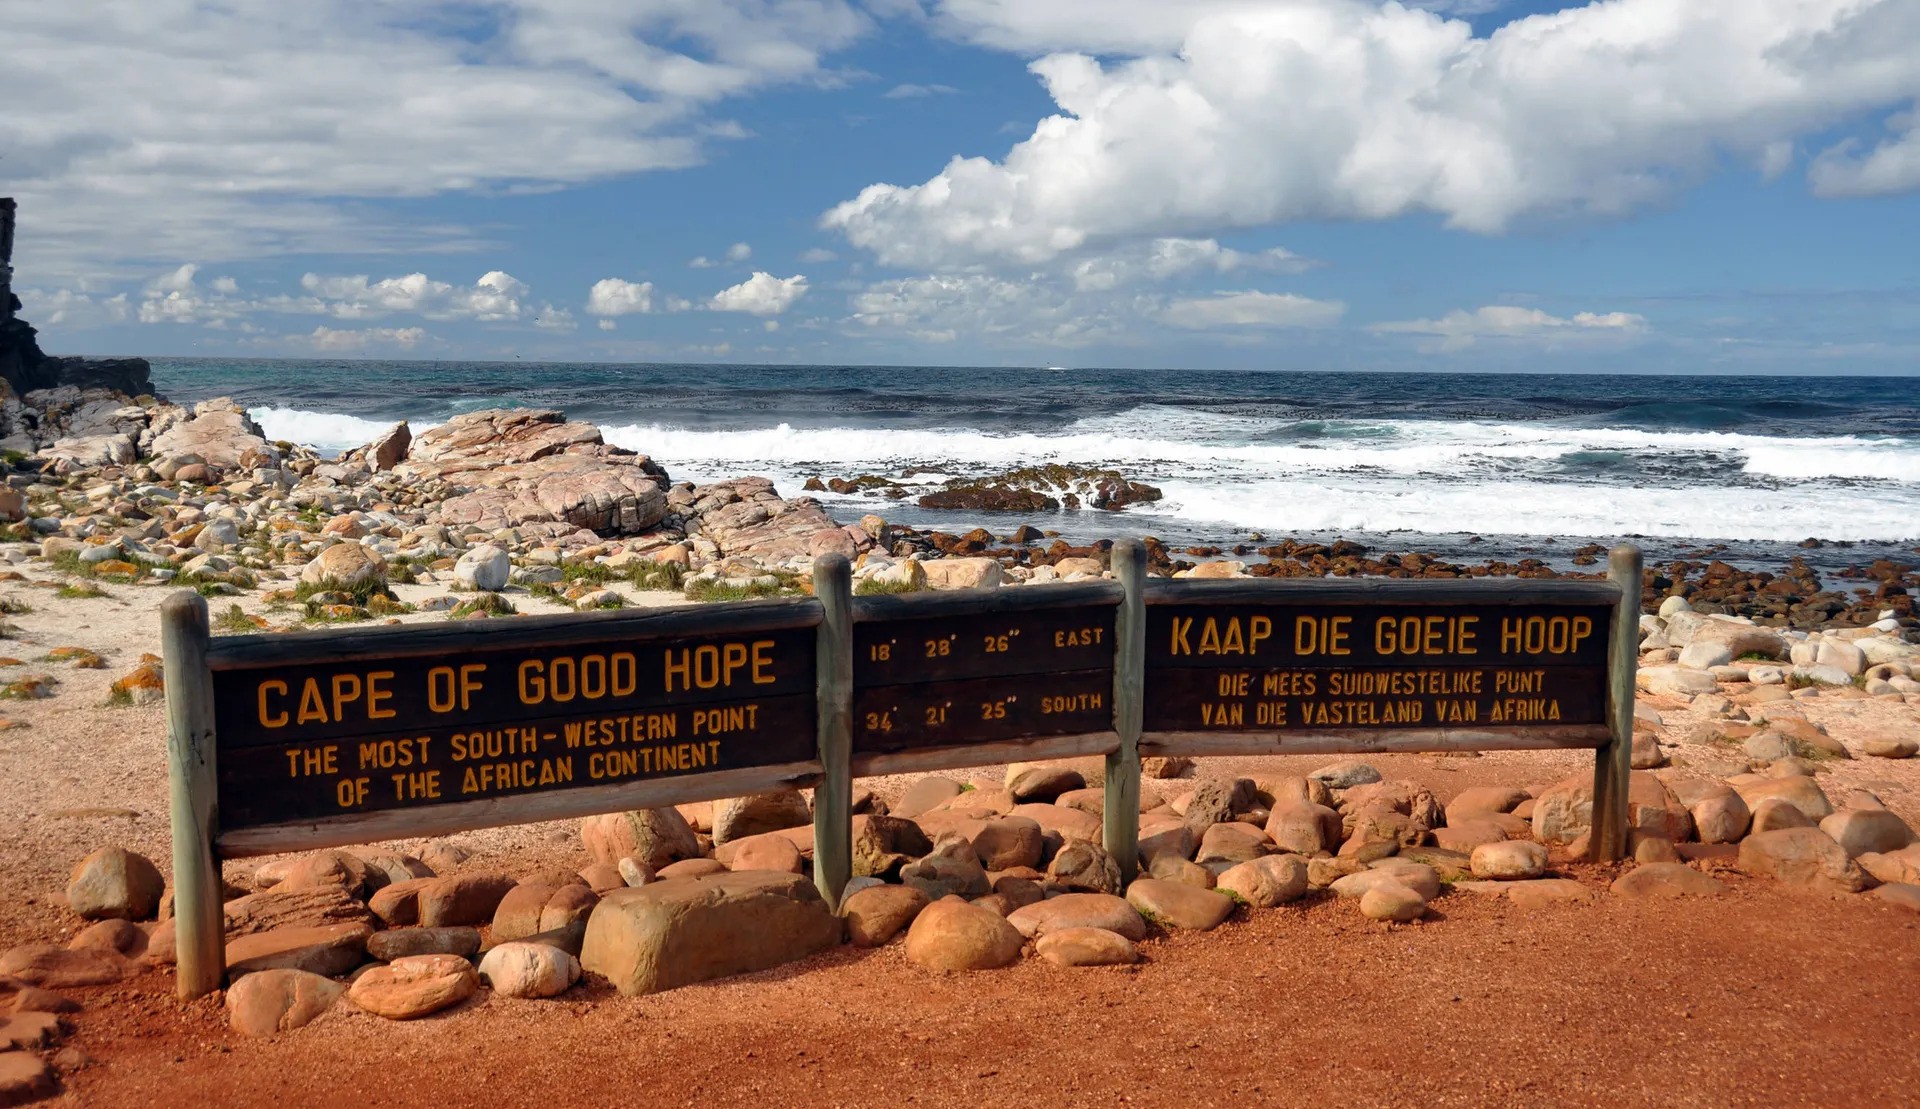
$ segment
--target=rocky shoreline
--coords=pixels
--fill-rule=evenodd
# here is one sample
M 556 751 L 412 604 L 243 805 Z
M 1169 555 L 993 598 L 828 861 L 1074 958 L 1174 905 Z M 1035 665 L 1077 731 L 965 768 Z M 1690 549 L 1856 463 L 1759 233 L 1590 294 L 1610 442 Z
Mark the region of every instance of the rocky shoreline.
M 49 559 L 68 573 L 114 581 L 191 584 L 212 596 L 260 591 L 274 601 L 300 604 L 303 618 L 337 620 L 404 615 L 391 583 L 445 586 L 441 608 L 463 607 L 455 592 L 499 594 L 503 601 L 464 606 L 463 616 L 511 612 L 515 595 L 582 608 L 611 607 L 675 589 L 696 600 L 804 591 L 811 559 L 830 550 L 854 559 L 859 589 L 886 592 L 1082 580 L 1107 573 L 1108 539 L 1080 545 L 1029 525 L 960 533 L 904 527 L 873 514 L 842 524 L 811 496 L 783 497 L 765 478 L 747 477 L 699 485 L 676 481 L 650 457 L 606 443 L 597 427 L 552 410 L 504 409 L 467 413 L 415 437 L 405 423 L 338 457 L 266 436 L 239 405 L 219 398 L 184 407 L 156 398 L 139 359 L 100 363 L 57 361 L 50 387 L 0 391 L 0 535 L 8 560 Z M 1748 570 L 1713 559 L 1678 559 L 1648 568 L 1642 598 L 1647 612 L 1678 596 L 1696 608 L 1788 628 L 1863 627 L 1890 617 L 1911 631 L 1915 568 L 1885 559 L 1822 576 L 1797 558 L 1776 570 Z M 1592 544 L 1570 552 L 1574 570 L 1558 571 L 1537 557 L 1454 563 L 1418 552 L 1377 552 L 1349 540 L 1171 547 L 1147 535 L 1150 572 L 1164 577 L 1595 577 L 1605 549 Z M 1114 472 L 1053 466 L 962 484 L 921 499 L 1002 508 L 1056 495 L 1108 512 L 1159 494 Z M 831 488 L 857 488 L 864 479 L 832 479 Z M 47 381 L 44 361 L 29 376 Z

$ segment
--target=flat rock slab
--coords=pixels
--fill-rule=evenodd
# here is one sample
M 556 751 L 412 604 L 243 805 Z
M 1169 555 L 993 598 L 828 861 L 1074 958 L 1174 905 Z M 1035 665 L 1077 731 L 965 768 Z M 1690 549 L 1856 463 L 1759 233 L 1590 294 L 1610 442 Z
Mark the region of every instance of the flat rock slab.
M 1172 928 L 1192 930 L 1210 930 L 1224 921 L 1233 911 L 1235 904 L 1231 898 L 1223 894 L 1182 883 L 1150 878 L 1137 880 L 1128 887 L 1126 900 L 1146 918 Z
M 89 949 L 74 950 L 52 945 L 26 945 L 0 954 L 0 975 L 9 976 L 31 985 L 53 990 L 106 984 L 119 981 L 131 972 L 133 965 L 115 953 Z
M 358 923 L 308 928 L 283 928 L 234 938 L 226 944 L 226 962 L 229 975 L 236 976 L 273 969 L 302 970 L 325 977 L 335 977 L 349 973 L 366 961 L 366 943 L 374 931 L 369 927 Z
M 478 929 L 470 926 L 448 926 L 432 928 L 403 928 L 377 932 L 367 940 L 367 953 L 376 960 L 388 962 L 407 956 L 434 954 L 446 954 L 470 957 L 480 950 L 481 935 Z
M 1074 929 L 1098 929 L 1114 933 L 1132 941 L 1143 940 L 1146 934 L 1146 921 L 1128 900 L 1109 894 L 1087 893 L 1070 893 L 1030 904 L 1016 910 L 1008 916 L 1008 922 L 1023 936 L 1030 939 L 1041 938 L 1053 932 Z
M 1611 883 L 1610 892 L 1618 896 L 1640 898 L 1670 898 L 1690 896 L 1712 896 L 1725 892 L 1724 883 L 1683 863 L 1671 862 L 1659 862 L 1639 866 Z
M 579 961 L 587 971 L 606 976 L 623 994 L 645 994 L 712 979 L 770 968 L 838 945 L 843 923 L 834 916 L 812 883 L 799 875 L 759 871 L 745 871 L 694 878 L 663 879 L 642 887 L 614 891 L 600 901 L 589 919 Z
M 1139 953 L 1130 939 L 1117 933 L 1099 928 L 1073 927 L 1047 933 L 1036 942 L 1036 951 L 1041 957 L 1058 966 L 1071 968 L 1133 964 L 1139 960 Z
M 52 1070 L 34 1054 L 22 1051 L 0 1052 L 0 1106 L 22 1105 L 54 1096 L 57 1088 Z

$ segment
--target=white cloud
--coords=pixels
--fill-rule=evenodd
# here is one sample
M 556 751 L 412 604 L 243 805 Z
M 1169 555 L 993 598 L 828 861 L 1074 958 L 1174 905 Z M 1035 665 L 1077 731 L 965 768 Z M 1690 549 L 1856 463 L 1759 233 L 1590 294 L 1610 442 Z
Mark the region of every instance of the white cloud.
M 1177 299 L 1169 302 L 1159 316 L 1162 321 L 1174 327 L 1197 330 L 1231 327 L 1281 328 L 1326 326 L 1337 322 L 1346 310 L 1341 302 L 1317 300 L 1292 294 L 1251 291 L 1223 292 L 1207 297 Z
M 552 187 L 701 162 L 706 143 L 739 130 L 710 115 L 715 99 L 792 82 L 831 83 L 824 56 L 857 40 L 872 24 L 849 0 L 770 4 L 760 0 L 634 0 L 616 5 L 597 0 L 422 0 L 368 5 L 351 0 L 226 0 L 91 0 L 83 4 L 30 0 L 5 5 L 5 64 L 0 66 L 0 134 L 9 192 L 21 199 L 26 230 L 17 260 L 23 270 L 48 279 L 126 269 L 162 257 L 230 258 L 429 247 L 473 247 L 477 236 L 463 228 L 429 225 L 358 200 Z
M 249 305 L 217 293 L 210 295 L 197 286 L 196 277 L 199 266 L 187 262 L 144 283 L 135 316 L 142 324 L 196 324 L 222 330 L 249 312 Z
M 1242 270 L 1300 273 L 1315 266 L 1315 262 L 1278 247 L 1249 253 L 1226 247 L 1211 239 L 1159 238 L 1143 244 L 1131 244 L 1107 252 L 1084 257 L 1072 263 L 1071 274 L 1076 287 L 1083 290 L 1109 289 L 1145 280 L 1164 281 L 1198 272 L 1229 273 Z
M 597 327 L 603 331 L 612 331 L 616 329 L 617 325 L 615 320 L 608 318 L 603 318 L 598 321 Z
M 1920 105 L 1890 118 L 1888 128 L 1905 133 L 1883 140 L 1862 155 L 1858 141 L 1845 140 L 1823 151 L 1815 160 L 1808 173 L 1816 194 L 1829 197 L 1884 195 L 1920 188 Z
M 468 287 L 458 287 L 431 279 L 421 272 L 372 282 L 366 275 L 325 277 L 310 272 L 302 276 L 301 285 L 321 311 L 340 319 L 378 318 L 393 313 L 417 314 L 431 320 L 469 320 L 488 322 L 519 319 L 523 313 L 521 299 L 531 291 L 528 286 L 502 271 L 489 271 Z
M 771 316 L 781 314 L 808 291 L 807 280 L 803 274 L 781 279 L 763 271 L 755 271 L 748 280 L 717 293 L 708 304 L 710 308 L 717 311 L 741 312 L 762 316 Z
M 237 295 L 240 290 L 236 279 L 226 276 L 214 278 L 210 287 L 216 292 L 225 295 Z
M 378 328 L 358 330 L 340 330 L 319 326 L 309 335 L 304 337 L 305 343 L 317 351 L 334 353 L 357 352 L 379 347 L 396 347 L 403 350 L 410 350 L 433 337 L 419 327 L 397 328 Z
M 543 304 L 533 317 L 534 326 L 543 330 L 570 332 L 577 329 L 578 323 L 570 310 L 550 304 Z
M 816 247 L 808 249 L 800 254 L 798 260 L 804 263 L 815 264 L 835 261 L 839 257 L 837 253 L 828 249 Z
M 955 87 L 943 84 L 926 84 L 904 83 L 896 85 L 881 95 L 888 99 L 908 99 L 957 94 L 959 90 Z
M 634 283 L 618 278 L 606 278 L 595 283 L 590 290 L 586 308 L 589 314 L 602 317 L 614 317 L 632 314 L 645 314 L 653 311 L 652 298 L 654 287 L 651 282 Z
M 1432 337 L 1438 341 L 1427 344 L 1425 350 L 1460 350 L 1482 340 L 1505 340 L 1528 341 L 1553 346 L 1568 342 L 1635 337 L 1647 331 L 1647 320 L 1641 315 L 1622 312 L 1579 312 L 1569 317 L 1556 317 L 1540 309 L 1497 305 L 1481 307 L 1472 311 L 1456 310 L 1438 318 L 1372 324 L 1371 330 L 1382 333 L 1400 333 Z
M 971 41 L 1026 53 L 1052 51 L 1031 65 L 1061 109 L 1000 160 L 956 157 L 936 176 L 920 185 L 875 184 L 826 213 L 822 222 L 886 263 L 939 269 L 998 261 L 1030 265 L 1101 244 L 1319 218 L 1378 219 L 1431 211 L 1459 229 L 1496 233 L 1526 215 L 1631 211 L 1711 171 L 1730 153 L 1753 165 L 1773 143 L 1821 132 L 1920 95 L 1920 4 L 1899 0 L 1617 0 L 1513 20 L 1481 39 L 1463 22 L 1400 6 L 1349 0 L 1056 0 L 944 0 L 935 11 L 940 28 Z M 1829 193 L 1910 187 L 1905 139 L 1858 159 L 1836 151 L 1814 182 Z
M 126 322 L 133 313 L 127 294 L 122 293 L 109 297 L 99 297 L 77 289 L 44 290 L 16 289 L 24 307 L 22 314 L 44 328 L 65 327 L 80 329 Z
M 689 267 L 698 269 L 715 268 L 727 263 L 740 263 L 749 260 L 753 254 L 750 244 L 743 242 L 735 242 L 725 251 L 722 260 L 716 260 L 704 255 L 697 256 L 689 261 Z

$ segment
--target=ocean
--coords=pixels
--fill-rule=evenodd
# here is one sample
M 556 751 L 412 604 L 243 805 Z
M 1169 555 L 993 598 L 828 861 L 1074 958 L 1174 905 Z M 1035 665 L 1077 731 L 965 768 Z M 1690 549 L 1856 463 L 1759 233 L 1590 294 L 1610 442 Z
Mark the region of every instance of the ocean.
M 1162 489 L 1165 499 L 1114 513 L 1085 509 L 1018 516 L 932 510 L 878 496 L 815 494 L 842 520 L 875 511 L 898 523 L 951 531 L 1029 523 L 1078 541 L 1146 533 L 1178 546 L 1347 537 L 1384 551 L 1416 550 L 1465 561 L 1533 555 L 1561 565 L 1577 545 L 1633 538 L 1655 559 L 1712 554 L 1730 561 L 1775 564 L 1797 555 L 1828 569 L 1888 557 L 1913 563 L 1920 538 L 1920 380 L 1909 378 L 1304 373 L 1060 368 L 877 367 L 154 359 L 155 386 L 176 402 L 232 395 L 274 437 L 337 452 L 362 444 L 400 418 L 418 431 L 466 411 L 512 405 L 551 407 L 600 424 L 608 441 L 652 455 L 678 481 L 764 474 L 791 497 L 807 479 L 879 474 L 930 489 L 947 480 L 1051 461 L 1109 467 Z

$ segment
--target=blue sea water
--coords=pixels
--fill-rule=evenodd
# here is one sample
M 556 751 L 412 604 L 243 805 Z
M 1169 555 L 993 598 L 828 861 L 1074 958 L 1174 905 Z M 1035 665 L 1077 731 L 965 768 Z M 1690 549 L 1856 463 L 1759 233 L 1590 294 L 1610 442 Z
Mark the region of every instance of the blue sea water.
M 792 496 L 808 476 L 905 475 L 922 485 L 1047 461 L 1109 466 L 1162 488 L 1166 499 L 1116 515 L 1087 510 L 1027 521 L 1079 538 L 1146 532 L 1175 543 L 1232 543 L 1252 536 L 1372 537 L 1386 547 L 1476 557 L 1638 537 L 1656 556 L 1718 543 L 1734 558 L 1783 559 L 1805 537 L 1845 543 L 1818 562 L 1913 556 L 1920 534 L 1920 381 L 1898 378 L 1295 373 L 1165 370 L 849 367 L 156 359 L 155 384 L 174 401 L 232 395 L 274 436 L 337 451 L 361 444 L 397 419 L 419 430 L 469 410 L 516 405 L 551 407 L 600 424 L 609 440 L 652 455 L 678 480 L 766 474 Z M 1007 522 L 923 509 L 878 497 L 821 497 L 845 519 L 876 510 L 899 522 L 947 528 Z

